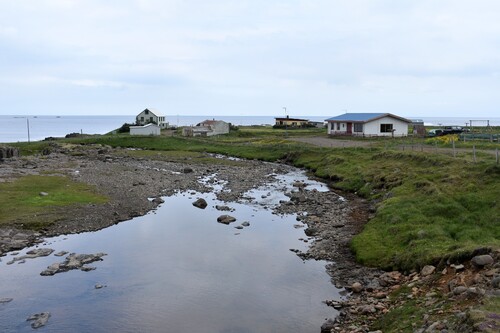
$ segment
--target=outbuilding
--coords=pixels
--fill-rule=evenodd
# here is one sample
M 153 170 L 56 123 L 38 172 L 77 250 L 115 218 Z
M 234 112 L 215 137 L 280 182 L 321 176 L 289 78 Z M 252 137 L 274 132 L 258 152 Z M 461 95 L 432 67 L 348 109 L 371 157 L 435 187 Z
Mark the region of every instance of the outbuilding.
M 149 136 L 147 135 L 154 136 L 159 136 L 161 133 L 161 127 L 153 123 L 150 123 L 142 126 L 130 126 L 130 135 L 134 135 Z
M 225 134 L 229 133 L 230 129 L 230 124 L 224 121 L 212 119 L 213 120 L 206 120 L 200 123 L 195 126 L 188 127 L 184 127 L 182 133 L 183 136 L 211 136 Z
M 408 126 L 412 121 L 405 118 L 388 113 L 345 113 L 345 114 L 327 119 L 327 133 L 330 135 L 366 136 L 408 136 Z

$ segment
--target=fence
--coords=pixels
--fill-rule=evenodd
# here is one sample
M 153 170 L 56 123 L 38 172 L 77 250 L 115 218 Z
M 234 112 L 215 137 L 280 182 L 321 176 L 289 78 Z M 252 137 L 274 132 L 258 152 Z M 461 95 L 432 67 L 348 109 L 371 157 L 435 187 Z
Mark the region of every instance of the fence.
M 496 163 L 498 166 L 500 163 L 500 155 L 499 148 L 489 149 L 476 149 L 476 146 L 474 145 L 470 148 L 457 148 L 454 140 L 451 143 L 451 147 L 438 147 L 437 142 L 433 146 L 421 144 L 403 144 L 396 146 L 398 150 L 409 151 L 417 151 L 431 153 L 450 155 L 455 158 L 460 157 L 466 157 L 470 155 L 474 163 L 477 163 L 479 160 L 479 156 L 489 156 L 493 155 Z M 492 158 L 490 157 L 488 158 L 483 158 L 484 160 Z

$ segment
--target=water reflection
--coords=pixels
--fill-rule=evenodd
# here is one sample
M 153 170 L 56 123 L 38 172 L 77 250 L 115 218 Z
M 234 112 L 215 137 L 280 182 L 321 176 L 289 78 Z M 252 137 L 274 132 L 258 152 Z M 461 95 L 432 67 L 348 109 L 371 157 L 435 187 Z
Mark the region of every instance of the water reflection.
M 48 310 L 52 315 L 47 326 L 41 329 L 50 332 L 207 332 L 318 332 L 325 318 L 334 316 L 334 311 L 321 303 L 326 299 L 338 298 L 337 291 L 330 283 L 322 262 L 310 261 L 304 262 L 288 249 L 293 248 L 305 250 L 305 245 L 297 239 L 304 236 L 303 231 L 293 228 L 295 216 L 277 216 L 265 209 L 240 203 L 229 203 L 236 211 L 229 213 L 238 219 L 234 224 L 224 225 L 216 222 L 218 216 L 225 213 L 216 210 L 214 206 L 225 204 L 216 200 L 214 194 L 197 194 L 180 193 L 164 198 L 165 203 L 155 212 L 98 232 L 57 237 L 47 241 L 46 247 L 78 253 L 106 252 L 104 261 L 92 264 L 98 268 L 90 272 L 72 271 L 44 278 L 38 274 L 48 265 L 63 259 L 51 256 L 28 261 L 24 264 L 5 265 L 10 256 L 0 261 L 0 297 L 14 297 L 12 302 L 0 305 L 0 332 L 32 332 L 31 326 L 24 320 L 31 314 Z M 210 205 L 204 210 L 193 207 L 192 202 L 199 197 L 206 199 Z M 240 230 L 233 228 L 245 221 L 251 225 Z M 94 289 L 96 282 L 107 286 L 101 289 Z

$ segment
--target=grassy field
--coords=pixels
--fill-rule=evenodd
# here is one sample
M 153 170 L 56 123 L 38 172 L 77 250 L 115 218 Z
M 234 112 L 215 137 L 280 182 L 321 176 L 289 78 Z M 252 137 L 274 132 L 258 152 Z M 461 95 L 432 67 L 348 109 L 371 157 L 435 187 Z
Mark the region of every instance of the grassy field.
M 36 230 L 45 227 L 49 224 L 54 222 L 65 215 L 65 211 L 64 207 L 77 204 L 100 203 L 106 202 L 106 198 L 95 193 L 92 187 L 81 183 L 74 182 L 63 176 L 52 176 L 45 175 L 41 176 L 27 176 L 21 177 L 11 182 L 0 183 L 0 225 L 9 224 L 14 224 L 29 229 Z M 39 192 L 45 192 L 49 195 L 41 196 Z
M 321 148 L 287 140 L 296 136 L 325 136 L 323 129 L 291 130 L 277 130 L 259 127 L 246 127 L 225 136 L 205 138 L 159 137 L 131 137 L 127 135 L 113 135 L 63 140 L 75 144 L 99 144 L 117 147 L 130 147 L 143 149 L 128 152 L 133 155 L 169 160 L 195 160 L 201 163 L 211 163 L 203 153 L 215 153 L 245 158 L 272 161 L 283 159 L 296 166 L 307 168 L 316 175 L 330 181 L 333 187 L 358 194 L 374 202 L 376 207 L 375 216 L 352 242 L 352 248 L 359 261 L 367 265 L 390 269 L 394 268 L 408 270 L 439 261 L 450 256 L 465 257 L 478 247 L 500 247 L 500 168 L 491 154 L 483 154 L 476 164 L 469 158 L 454 158 L 448 155 L 398 149 L 402 142 L 414 142 L 418 139 L 377 139 L 374 146 L 369 148 Z M 25 146 L 20 144 L 21 151 L 25 152 Z M 423 145 L 426 139 L 419 139 Z

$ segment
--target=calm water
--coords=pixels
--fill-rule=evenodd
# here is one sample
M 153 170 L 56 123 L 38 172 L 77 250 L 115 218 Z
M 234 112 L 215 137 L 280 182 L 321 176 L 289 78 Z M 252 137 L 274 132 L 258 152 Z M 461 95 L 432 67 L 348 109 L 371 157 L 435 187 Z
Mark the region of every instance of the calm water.
M 315 261 L 304 262 L 288 249 L 293 248 L 305 250 L 307 245 L 297 239 L 305 236 L 302 229 L 294 229 L 295 216 L 275 216 L 262 205 L 270 205 L 283 198 L 282 193 L 275 192 L 276 188 L 289 187 L 292 181 L 298 178 L 296 174 L 277 181 L 273 187 L 259 189 L 246 194 L 262 201 L 258 204 L 228 204 L 236 210 L 230 214 L 237 217 L 238 221 L 228 226 L 216 222 L 217 217 L 222 214 L 213 207 L 219 203 L 213 194 L 195 194 L 181 193 L 167 198 L 156 212 L 97 232 L 51 238 L 42 246 L 79 253 L 105 252 L 104 261 L 90 264 L 98 269 L 88 272 L 72 271 L 45 278 L 38 274 L 50 264 L 64 259 L 52 256 L 30 260 L 23 264 L 6 265 L 13 255 L 4 256 L 0 265 L 0 297 L 13 297 L 12 303 L 0 304 L 0 332 L 33 332 L 26 319 L 31 314 L 48 311 L 52 314 L 46 327 L 39 330 L 49 332 L 193 332 L 202 333 L 287 332 L 316 333 L 326 318 L 335 316 L 335 311 L 321 302 L 326 299 L 339 299 L 338 291 L 330 282 L 324 268 L 325 262 Z M 192 202 L 199 197 L 205 198 L 210 205 L 204 210 L 193 207 Z M 240 230 L 233 227 L 249 220 L 250 226 Z M 269 198 L 260 199 L 261 193 L 274 192 Z M 108 286 L 102 289 L 94 289 L 96 282 Z M 318 189 L 327 189 L 320 184 L 315 184 Z

